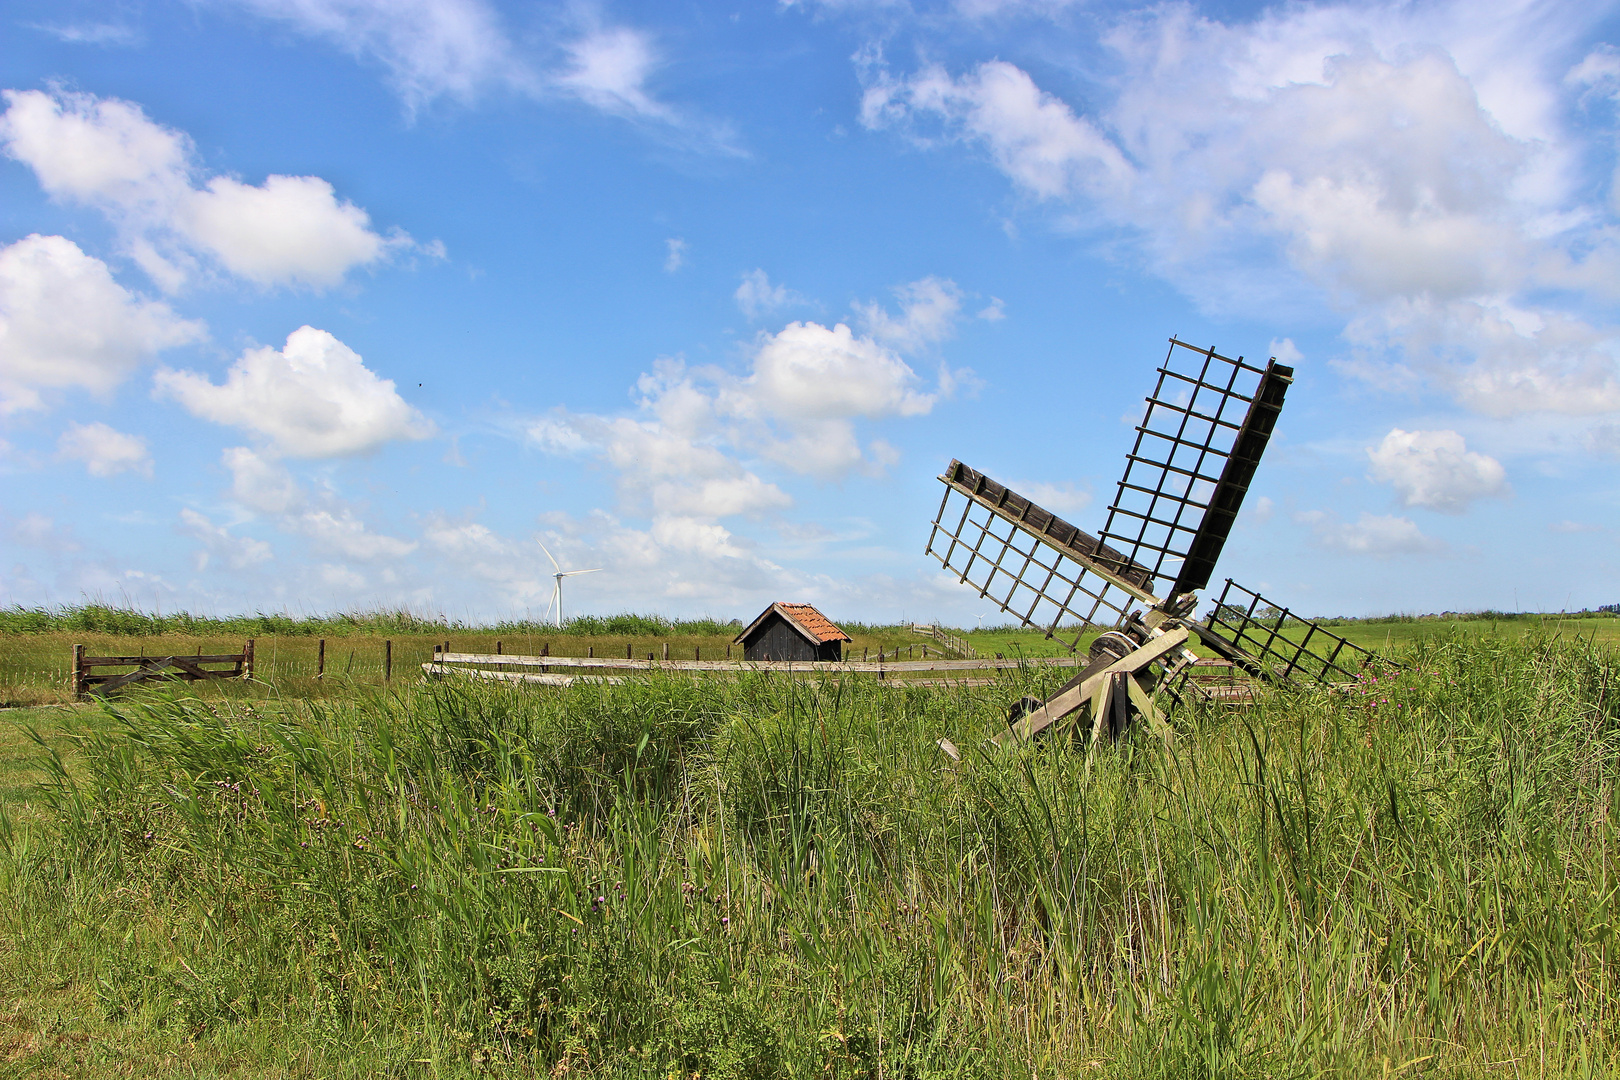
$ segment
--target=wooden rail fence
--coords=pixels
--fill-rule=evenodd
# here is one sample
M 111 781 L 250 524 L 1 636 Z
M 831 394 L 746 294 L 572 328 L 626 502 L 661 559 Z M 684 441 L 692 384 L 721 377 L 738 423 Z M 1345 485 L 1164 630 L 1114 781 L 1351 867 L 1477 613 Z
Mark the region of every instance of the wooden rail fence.
M 453 674 L 488 680 L 563 686 L 582 680 L 617 684 L 633 673 L 657 672 L 733 676 L 746 672 L 770 672 L 796 674 L 870 675 L 895 687 L 945 684 L 986 685 L 991 679 L 960 678 L 962 674 L 979 671 L 995 673 L 1018 670 L 1020 666 L 1080 668 L 1087 658 L 1071 656 L 1042 658 L 949 660 L 942 658 L 895 661 L 803 661 L 659 660 L 649 653 L 646 659 L 634 658 L 527 656 L 499 653 L 455 653 L 438 650 L 433 661 L 422 664 L 423 673 L 434 679 Z M 908 676 L 926 673 L 956 677 L 916 679 Z
M 74 645 L 73 678 L 75 697 L 82 700 L 94 693 L 103 696 L 131 685 L 155 679 L 178 679 L 193 681 L 209 679 L 252 678 L 254 661 L 254 639 L 249 638 L 240 654 L 186 654 L 159 656 L 87 656 L 83 644 Z M 96 673 L 98 668 L 131 668 L 135 669 L 111 673 Z
M 979 654 L 962 638 L 943 629 L 938 623 L 933 624 L 911 624 L 909 628 L 916 633 L 929 636 L 942 646 L 954 652 L 962 659 L 975 659 Z

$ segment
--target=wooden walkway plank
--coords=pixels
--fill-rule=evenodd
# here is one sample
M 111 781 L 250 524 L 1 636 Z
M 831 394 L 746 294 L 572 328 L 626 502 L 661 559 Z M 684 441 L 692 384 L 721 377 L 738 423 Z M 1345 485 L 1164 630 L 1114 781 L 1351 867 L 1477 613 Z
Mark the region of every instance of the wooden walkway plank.
M 595 657 L 524 656 L 512 654 L 441 653 L 436 662 L 442 665 L 452 664 L 632 671 L 655 670 L 705 672 L 781 671 L 848 673 L 890 673 L 946 671 L 1017 670 L 1022 666 L 1072 668 L 1082 667 L 1087 658 L 1071 656 L 1030 658 L 1021 661 L 1013 659 L 925 660 L 877 662 L 853 661 L 748 661 L 653 660 Z

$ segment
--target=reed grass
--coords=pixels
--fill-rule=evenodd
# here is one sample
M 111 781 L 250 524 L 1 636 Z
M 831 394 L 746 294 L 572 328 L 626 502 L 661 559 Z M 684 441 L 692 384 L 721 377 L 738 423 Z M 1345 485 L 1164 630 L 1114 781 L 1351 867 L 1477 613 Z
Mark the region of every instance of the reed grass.
M 623 685 L 531 690 L 454 683 L 369 688 L 311 702 L 219 700 L 153 693 L 111 704 L 71 740 L 39 733 L 47 815 L 0 828 L 0 999 L 12 1001 L 13 1060 L 65 1075 L 124 1075 L 133 1059 L 190 1074 L 945 1077 L 1609 1076 L 1619 1063 L 1615 875 L 1620 666 L 1590 643 L 1544 637 L 1430 640 L 1403 654 L 1407 670 L 1339 693 L 1276 694 L 1248 710 L 1186 713 L 1169 744 L 1140 733 L 1093 753 L 1063 742 L 1005 753 L 970 750 L 955 768 L 934 747 L 940 735 L 974 748 L 1001 723 L 1009 687 L 899 690 L 864 681 L 639 679 Z

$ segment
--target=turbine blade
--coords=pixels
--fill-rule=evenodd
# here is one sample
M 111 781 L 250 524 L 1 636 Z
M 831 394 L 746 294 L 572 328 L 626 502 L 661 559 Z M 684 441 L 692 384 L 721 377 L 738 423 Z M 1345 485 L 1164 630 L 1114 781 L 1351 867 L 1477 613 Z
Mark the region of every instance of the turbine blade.
M 560 571 L 560 566 L 542 541 L 537 538 L 537 542 L 553 565 L 555 570 Z
M 595 572 L 599 572 L 602 568 L 592 568 L 594 569 L 579 570 L 566 572 L 562 572 L 560 576 L 573 576 Z

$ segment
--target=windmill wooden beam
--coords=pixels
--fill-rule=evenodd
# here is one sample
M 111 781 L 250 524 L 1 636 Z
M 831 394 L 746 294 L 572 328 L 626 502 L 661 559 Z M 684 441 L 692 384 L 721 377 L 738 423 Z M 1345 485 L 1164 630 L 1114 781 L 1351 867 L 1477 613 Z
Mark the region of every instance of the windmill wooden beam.
M 1092 738 L 1119 733 L 1134 716 L 1162 724 L 1155 694 L 1166 689 L 1176 701 L 1196 656 L 1188 646 L 1194 636 L 1234 671 L 1265 681 L 1333 681 L 1370 662 L 1371 655 L 1309 620 L 1303 620 L 1230 581 L 1206 623 L 1194 622 L 1198 590 L 1208 584 L 1273 434 L 1294 370 L 1271 360 L 1262 367 L 1173 339 L 1139 424 L 1102 531 L 1089 534 L 984 474 L 954 459 L 939 479 L 946 489 L 924 550 L 945 569 L 1022 623 L 1076 647 L 1087 629 L 1111 628 L 1085 668 L 1044 702 L 1016 706 L 996 744 L 1011 745 L 1075 725 L 1077 713 L 1090 717 Z M 940 746 L 956 757 L 947 739 Z
M 1089 674 L 1082 673 L 1083 679 L 1078 685 L 1054 695 L 1039 707 L 1021 718 L 992 740 L 998 745 L 1005 746 L 1028 741 L 1088 706 L 1093 720 L 1100 723 L 1107 718 L 1111 698 L 1122 705 L 1128 699 L 1117 696 L 1115 682 L 1120 675 L 1130 679 L 1185 645 L 1189 637 L 1189 630 L 1179 627 L 1153 639 L 1147 644 Z

